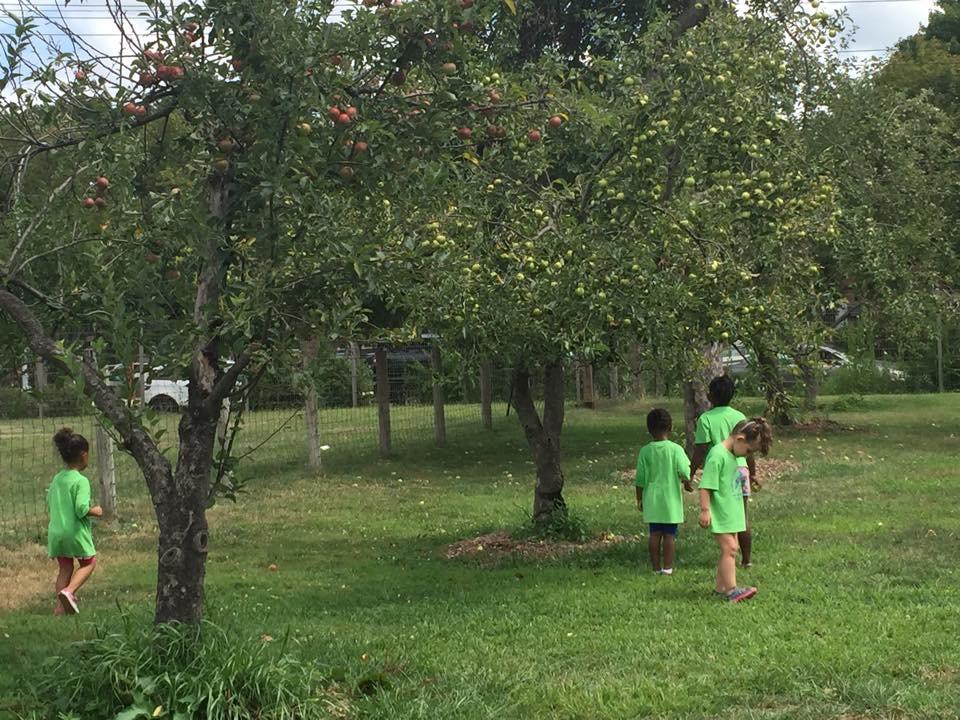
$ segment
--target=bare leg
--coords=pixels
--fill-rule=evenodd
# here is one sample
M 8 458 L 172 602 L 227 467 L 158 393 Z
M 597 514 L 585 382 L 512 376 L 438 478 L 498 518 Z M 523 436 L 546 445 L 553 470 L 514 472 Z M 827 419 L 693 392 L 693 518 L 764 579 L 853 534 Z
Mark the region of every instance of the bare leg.
M 664 536 L 660 533 L 651 533 L 648 542 L 648 548 L 651 564 L 654 571 L 658 572 L 662 569 L 661 560 L 661 541 Z
M 746 526 L 745 530 L 737 535 L 741 553 L 742 566 L 749 566 L 752 562 L 751 558 L 752 542 L 752 531 L 748 511 L 748 497 L 743 498 Z
M 720 551 L 717 568 L 716 591 L 726 594 L 736 587 L 736 557 L 738 549 L 737 537 L 733 534 L 715 534 Z
M 55 592 L 59 595 L 60 591 L 67 587 L 71 581 L 73 570 L 72 563 L 71 566 L 60 565 L 58 574 L 55 585 Z M 59 600 L 54 610 L 55 615 L 64 615 L 64 609 Z
M 663 569 L 672 569 L 674 564 L 675 552 L 675 536 L 670 534 L 663 534 Z
M 95 564 L 89 564 L 89 565 L 82 567 L 76 569 L 69 584 L 66 588 L 70 593 L 76 594 L 80 588 L 89 578 L 94 570 Z

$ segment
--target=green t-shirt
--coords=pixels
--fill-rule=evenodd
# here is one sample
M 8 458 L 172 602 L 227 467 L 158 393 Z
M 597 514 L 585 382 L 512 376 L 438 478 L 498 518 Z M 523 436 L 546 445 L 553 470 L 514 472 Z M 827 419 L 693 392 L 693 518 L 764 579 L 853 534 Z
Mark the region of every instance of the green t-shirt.
M 698 418 L 695 435 L 695 443 L 713 446 L 724 441 L 731 433 L 736 424 L 747 418 L 743 413 L 729 406 L 717 406 L 704 413 Z M 743 467 L 747 466 L 746 458 L 737 458 L 737 465 Z
M 709 452 L 706 458 L 699 488 L 710 491 L 711 531 L 716 534 L 739 533 L 746 529 L 742 490 L 737 459 L 723 444 L 716 444 Z
M 678 524 L 683 522 L 683 504 L 680 478 L 690 480 L 690 462 L 681 446 L 669 440 L 650 442 L 641 449 L 637 462 L 636 485 L 643 488 L 642 500 L 644 521 L 648 523 Z
M 89 480 L 76 469 L 64 469 L 55 476 L 47 492 L 47 502 L 49 514 L 48 537 L 48 552 L 50 557 L 63 557 L 84 558 L 93 557 L 96 553 L 92 538 L 91 523 L 88 515 L 91 505 L 91 493 Z

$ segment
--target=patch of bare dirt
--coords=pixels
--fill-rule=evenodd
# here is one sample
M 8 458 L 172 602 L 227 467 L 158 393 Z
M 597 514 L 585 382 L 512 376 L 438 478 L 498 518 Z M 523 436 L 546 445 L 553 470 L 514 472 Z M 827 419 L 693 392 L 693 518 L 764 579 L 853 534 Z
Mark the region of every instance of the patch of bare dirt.
M 925 681 L 940 682 L 957 682 L 960 678 L 960 669 L 953 667 L 941 667 L 933 668 L 925 667 L 921 669 L 921 676 Z
M 818 417 L 805 421 L 792 423 L 793 424 L 775 429 L 775 432 L 782 432 L 788 434 L 820 435 L 855 430 L 853 426 L 844 425 L 835 421 L 826 418 Z
M 56 565 L 47 556 L 46 548 L 38 544 L 29 543 L 13 549 L 4 550 L 0 556 L 0 585 L 4 590 L 0 595 L 0 613 L 10 612 L 31 604 L 46 595 L 50 598 L 51 609 L 53 608 L 54 584 L 57 572 Z
M 775 482 L 785 475 L 796 472 L 800 470 L 800 466 L 797 462 L 773 458 L 757 458 L 757 469 L 761 480 L 765 486 L 770 482 Z M 636 471 L 634 467 L 620 472 L 619 479 L 624 482 L 634 482 L 636 475 Z M 698 478 L 700 473 L 698 470 L 697 476 Z
M 549 560 L 579 552 L 591 552 L 626 542 L 635 542 L 640 540 L 640 536 L 627 536 L 605 533 L 584 542 L 557 541 L 513 538 L 508 531 L 499 531 L 477 537 L 459 541 L 444 548 L 444 557 L 448 559 L 474 559 L 492 563 L 508 557 L 516 557 L 533 560 Z

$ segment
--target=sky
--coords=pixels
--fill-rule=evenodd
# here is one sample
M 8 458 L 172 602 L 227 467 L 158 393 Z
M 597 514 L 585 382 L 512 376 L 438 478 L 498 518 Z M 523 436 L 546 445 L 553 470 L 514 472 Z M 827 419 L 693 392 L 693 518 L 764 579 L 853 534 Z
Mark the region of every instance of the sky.
M 884 57 L 886 49 L 894 45 L 901 39 L 915 33 L 921 25 L 925 24 L 929 14 L 936 6 L 935 0 L 848 0 L 844 2 L 823 2 L 820 9 L 828 11 L 846 10 L 851 24 L 849 39 L 849 50 L 854 51 L 844 54 L 859 60 L 866 60 L 873 56 Z
M 903 38 L 916 32 L 935 5 L 935 0 L 823 0 L 820 10 L 833 11 L 846 9 L 851 25 L 847 38 L 849 45 L 843 56 L 865 63 L 872 57 L 883 57 L 887 50 Z M 114 6 L 120 1 L 137 31 L 142 32 L 147 28 L 144 21 L 134 19 L 141 5 L 134 0 L 72 0 L 65 7 L 62 0 L 33 0 L 37 8 L 54 16 L 61 11 L 63 15 L 63 21 L 72 31 L 82 34 L 90 43 L 106 55 L 114 55 L 120 50 L 122 41 L 107 11 L 108 2 Z M 0 14 L 9 11 L 19 12 L 22 3 L 17 0 L 0 0 Z M 10 21 L 0 16 L 0 32 L 10 29 Z M 59 34 L 56 39 L 62 42 L 67 38 Z M 338 5 L 349 5 L 345 0 L 338 0 Z

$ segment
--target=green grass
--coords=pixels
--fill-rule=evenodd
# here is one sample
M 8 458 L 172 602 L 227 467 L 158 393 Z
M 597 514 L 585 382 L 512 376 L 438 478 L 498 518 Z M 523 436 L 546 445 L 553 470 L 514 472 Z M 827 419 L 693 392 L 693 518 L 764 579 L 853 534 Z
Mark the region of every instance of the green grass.
M 678 567 L 674 577 L 654 577 L 645 566 L 641 545 L 624 543 L 593 554 L 540 563 L 511 560 L 492 567 L 442 558 L 445 544 L 497 528 L 518 526 L 531 502 L 531 468 L 516 421 L 499 419 L 496 431 L 457 430 L 445 451 L 411 441 L 398 459 L 383 462 L 357 457 L 320 478 L 306 478 L 295 462 L 271 467 L 270 452 L 247 467 L 256 475 L 250 495 L 237 506 L 219 505 L 211 512 L 212 540 L 207 582 L 209 617 L 242 637 L 289 636 L 296 653 L 355 687 L 374 673 L 386 678 L 369 694 L 354 692 L 353 715 L 362 718 L 553 718 L 937 718 L 960 718 L 960 654 L 956 640 L 960 610 L 960 429 L 960 407 L 955 396 L 867 397 L 857 410 L 832 416 L 847 428 L 824 433 L 782 432 L 771 456 L 799 462 L 801 469 L 761 492 L 753 505 L 755 567 L 739 578 L 761 588 L 755 601 L 732 608 L 710 598 L 716 552 L 710 536 L 696 528 L 692 497 L 678 543 Z M 73 639 L 90 636 L 89 623 L 119 624 L 118 604 L 144 623 L 151 614 L 155 557 L 150 533 L 128 530 L 98 536 L 103 565 L 85 591 L 82 621 L 53 619 L 45 600 L 0 617 L 0 713 L 17 705 L 16 697 L 44 661 Z M 635 534 L 643 530 L 633 502 L 633 490 L 615 476 L 634 461 L 648 404 L 570 413 L 565 438 L 567 500 L 595 531 Z

